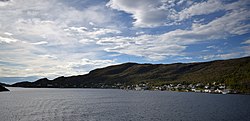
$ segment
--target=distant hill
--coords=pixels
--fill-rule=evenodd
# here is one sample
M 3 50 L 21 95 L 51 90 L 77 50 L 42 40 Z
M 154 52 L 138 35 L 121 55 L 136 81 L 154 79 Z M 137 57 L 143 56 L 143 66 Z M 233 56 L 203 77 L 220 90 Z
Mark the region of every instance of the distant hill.
M 9 90 L 1 85 L 0 86 L 0 92 L 5 91 L 9 91 Z
M 9 84 L 1 83 L 0 81 L 0 85 L 5 86 L 11 86 Z
M 115 84 L 119 84 L 126 85 L 144 83 L 148 83 L 152 85 L 159 85 L 173 83 L 186 83 L 186 84 L 199 82 L 204 83 L 211 83 L 213 82 L 224 83 L 234 89 L 241 91 L 245 91 L 250 92 L 250 57 L 244 57 L 242 58 L 226 60 L 220 60 L 208 62 L 188 63 L 161 64 L 147 64 L 127 63 L 105 67 L 91 71 L 88 74 L 68 77 L 59 77 L 53 80 L 49 80 L 46 78 L 40 79 L 34 82 L 22 82 L 14 84 L 11 86 L 22 87 L 58 87 L 62 88 L 67 87 L 89 87 L 98 88 L 104 85 L 108 87 Z

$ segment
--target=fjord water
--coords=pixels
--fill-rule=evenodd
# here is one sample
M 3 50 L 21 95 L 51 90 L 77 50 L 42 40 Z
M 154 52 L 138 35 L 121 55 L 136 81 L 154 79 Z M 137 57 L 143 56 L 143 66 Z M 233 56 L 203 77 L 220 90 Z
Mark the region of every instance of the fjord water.
M 141 121 L 139 120 L 148 121 L 170 121 L 174 120 L 179 121 L 179 120 L 192 121 L 206 121 L 217 120 L 234 121 L 238 120 L 245 121 L 250 120 L 250 96 L 246 95 L 223 95 L 215 94 L 193 93 L 158 91 L 129 91 L 114 89 L 54 89 L 10 88 L 11 92 L 0 92 L 0 120 L 3 121 Z

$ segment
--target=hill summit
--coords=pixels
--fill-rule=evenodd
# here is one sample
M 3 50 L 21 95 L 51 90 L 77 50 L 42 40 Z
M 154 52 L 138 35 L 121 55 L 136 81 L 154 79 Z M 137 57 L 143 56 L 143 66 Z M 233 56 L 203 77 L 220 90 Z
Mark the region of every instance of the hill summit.
M 207 62 L 187 63 L 161 64 L 147 64 L 127 63 L 105 67 L 105 68 L 96 69 L 89 72 L 88 74 L 75 76 L 65 77 L 59 77 L 52 80 L 48 80 L 47 78 L 40 79 L 34 82 L 20 82 L 12 85 L 12 86 L 23 87 L 53 87 L 66 88 L 70 87 L 79 88 L 111 88 L 114 86 L 121 85 L 125 86 L 130 85 L 134 85 L 143 83 L 147 83 L 154 86 L 168 84 L 173 83 L 177 84 L 178 83 L 182 84 L 203 83 L 205 84 L 210 83 L 223 83 L 231 88 L 239 91 L 243 91 L 250 92 L 250 57 L 244 57 L 242 58 L 233 59 L 225 60 L 219 60 Z

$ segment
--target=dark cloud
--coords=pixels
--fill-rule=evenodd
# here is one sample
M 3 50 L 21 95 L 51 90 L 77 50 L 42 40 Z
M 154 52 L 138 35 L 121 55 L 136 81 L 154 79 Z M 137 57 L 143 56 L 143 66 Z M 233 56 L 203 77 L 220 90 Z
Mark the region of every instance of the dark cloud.
M 0 0 L 0 2 L 7 2 L 11 0 L 9 0 Z

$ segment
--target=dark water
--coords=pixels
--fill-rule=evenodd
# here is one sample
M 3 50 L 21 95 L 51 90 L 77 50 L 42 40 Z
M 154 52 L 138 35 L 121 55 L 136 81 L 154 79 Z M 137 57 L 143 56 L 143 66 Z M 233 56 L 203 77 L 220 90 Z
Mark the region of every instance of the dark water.
M 0 92 L 0 120 L 3 121 L 131 121 L 169 121 L 175 120 L 178 121 L 212 121 L 216 120 L 225 121 L 250 121 L 250 96 L 244 95 L 220 95 L 214 94 L 192 93 L 149 91 L 130 91 L 106 89 L 33 89 L 11 88 L 12 92 Z

